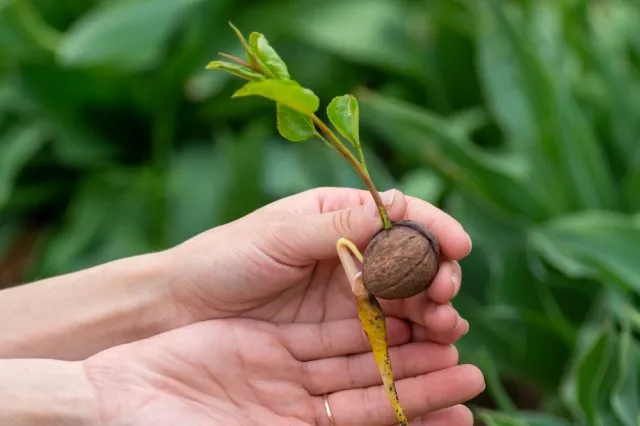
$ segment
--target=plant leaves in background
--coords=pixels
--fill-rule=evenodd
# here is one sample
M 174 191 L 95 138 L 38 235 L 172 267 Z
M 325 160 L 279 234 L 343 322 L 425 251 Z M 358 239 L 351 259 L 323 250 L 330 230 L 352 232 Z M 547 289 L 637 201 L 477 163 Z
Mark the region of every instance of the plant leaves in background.
M 547 206 L 542 205 L 530 192 L 525 181 L 509 169 L 500 170 L 495 163 L 490 162 L 485 154 L 469 140 L 460 137 L 459 133 L 450 129 L 446 120 L 415 106 L 399 100 L 368 93 L 360 95 L 360 102 L 367 110 L 362 116 L 364 122 L 372 128 L 380 132 L 393 149 L 412 157 L 425 161 L 442 176 L 485 202 L 507 214 L 536 219 L 540 219 L 546 216 Z
M 360 147 L 359 124 L 359 109 L 357 99 L 352 95 L 344 95 L 333 98 L 327 108 L 327 116 L 331 122 L 342 136 L 350 142 L 355 147 Z
M 169 166 L 168 175 L 167 202 L 169 226 L 169 245 L 176 245 L 212 227 L 221 222 L 226 203 L 230 201 L 225 199 L 232 175 L 230 169 L 229 158 L 220 149 L 215 149 L 213 144 L 197 141 L 176 152 Z
M 612 174 L 605 160 L 604 150 L 598 143 L 592 128 L 569 91 L 570 86 L 554 68 L 555 64 L 538 54 L 524 26 L 513 18 L 497 0 L 484 0 L 479 3 L 481 29 L 478 48 L 481 53 L 482 72 L 489 101 L 509 136 L 531 161 L 528 171 L 531 175 L 533 194 L 545 194 L 546 202 L 556 213 L 575 211 L 584 208 L 599 209 L 616 207 L 618 202 Z M 564 40 L 554 40 L 560 44 Z
M 310 90 L 301 86 L 296 82 L 292 80 L 285 81 L 268 79 L 266 80 L 247 83 L 233 94 L 232 98 L 251 96 L 261 96 L 282 104 L 298 112 L 309 115 L 315 113 L 319 107 L 319 98 Z
M 16 179 L 21 170 L 29 161 L 42 147 L 46 141 L 46 133 L 43 127 L 37 123 L 33 123 L 28 125 L 17 126 L 1 135 L 0 138 L 0 210 L 8 202 L 11 196 Z
M 525 412 L 525 411 L 514 414 L 508 414 L 495 411 L 485 410 L 480 410 L 478 417 L 485 422 L 487 426 L 571 426 L 570 423 L 561 418 L 540 413 Z
M 59 46 L 58 57 L 63 64 L 70 66 L 105 66 L 116 70 L 132 72 L 156 67 L 163 56 L 165 43 L 170 35 L 184 22 L 184 18 L 203 2 L 202 0 L 121 0 L 114 2 L 104 2 L 79 19 L 70 30 L 66 32 Z
M 640 420 L 640 392 L 638 376 L 640 372 L 638 360 L 640 356 L 640 352 L 637 343 L 633 337 L 631 329 L 626 321 L 620 336 L 617 354 L 619 361 L 619 371 L 616 384 L 611 395 L 611 404 L 618 419 L 624 426 L 636 426 Z
M 607 426 L 611 424 L 605 418 L 611 389 L 607 376 L 614 360 L 615 336 L 610 320 L 605 319 L 602 323 L 594 321 L 585 325 L 580 332 L 580 339 L 576 348 L 577 352 L 561 389 L 563 396 L 576 416 L 580 419 L 580 423 L 597 426 Z
M 71 203 L 67 212 L 64 225 L 49 236 L 37 266 L 38 273 L 47 276 L 59 275 L 110 261 L 122 257 L 145 253 L 152 251 L 154 234 L 149 219 L 156 206 L 153 201 L 153 189 L 155 182 L 151 173 L 144 168 L 134 170 L 116 170 L 95 175 L 85 178 Z
M 307 140 L 316 136 L 317 134 L 312 120 L 306 115 L 300 113 L 284 105 L 277 103 L 277 118 L 277 127 L 281 136 L 292 142 L 299 142 Z
M 562 217 L 531 231 L 531 242 L 540 255 L 568 276 L 594 278 L 604 284 L 620 286 L 624 290 L 640 294 L 640 264 L 637 257 L 640 252 L 640 225 L 635 217 L 619 214 L 591 212 Z

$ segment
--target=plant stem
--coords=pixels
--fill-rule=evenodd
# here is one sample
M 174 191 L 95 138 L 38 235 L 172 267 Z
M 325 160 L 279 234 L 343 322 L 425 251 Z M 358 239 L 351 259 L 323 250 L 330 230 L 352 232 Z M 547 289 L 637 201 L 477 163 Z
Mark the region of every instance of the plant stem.
M 383 224 L 384 229 L 391 229 L 391 222 L 389 218 L 388 213 L 372 180 L 366 169 L 342 143 L 328 126 L 314 114 L 309 117 L 311 117 L 314 123 L 326 137 L 328 140 L 336 149 L 354 168 L 359 176 L 362 180 L 372 196 L 376 205 Z

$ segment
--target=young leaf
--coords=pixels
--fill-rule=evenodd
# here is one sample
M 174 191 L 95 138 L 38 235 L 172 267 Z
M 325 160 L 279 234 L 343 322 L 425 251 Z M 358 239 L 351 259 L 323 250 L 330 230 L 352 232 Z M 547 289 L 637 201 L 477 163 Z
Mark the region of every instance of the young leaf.
M 229 24 L 237 36 L 244 50 L 251 65 L 257 69 L 259 69 L 259 62 L 257 58 L 256 54 L 247 42 L 240 30 L 236 27 L 229 21 Z
M 288 69 L 285 63 L 269 43 L 264 35 L 256 32 L 252 32 L 249 37 L 249 43 L 252 50 L 258 56 L 258 67 L 266 74 L 278 80 L 290 80 Z
M 256 81 L 263 80 L 266 78 L 262 75 L 244 66 L 232 63 L 221 61 L 212 61 L 207 64 L 206 69 L 209 70 L 221 70 L 226 71 L 237 76 L 251 81 Z
M 350 141 L 355 147 L 360 146 L 359 133 L 359 109 L 357 99 L 352 95 L 351 94 L 335 97 L 327 107 L 327 114 L 329 119 L 343 137 Z
M 282 137 L 292 142 L 301 142 L 316 136 L 316 131 L 312 121 L 309 117 L 277 102 L 277 128 Z
M 301 86 L 296 82 L 292 80 L 285 81 L 268 79 L 266 80 L 249 82 L 233 94 L 231 98 L 250 96 L 261 96 L 282 104 L 294 110 L 306 115 L 313 114 L 319 107 L 319 98 L 310 90 Z

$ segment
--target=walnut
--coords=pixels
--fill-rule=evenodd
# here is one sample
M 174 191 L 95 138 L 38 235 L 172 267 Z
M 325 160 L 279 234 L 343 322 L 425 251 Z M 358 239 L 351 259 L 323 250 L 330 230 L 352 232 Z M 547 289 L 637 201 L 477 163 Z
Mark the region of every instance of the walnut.
M 363 278 L 364 284 L 371 293 L 377 297 L 388 300 L 407 298 L 426 290 L 431 284 L 439 269 L 440 259 L 440 249 L 436 237 L 419 222 L 404 220 L 394 222 L 391 229 L 384 229 L 378 232 L 369 243 L 364 253 L 363 272 Z

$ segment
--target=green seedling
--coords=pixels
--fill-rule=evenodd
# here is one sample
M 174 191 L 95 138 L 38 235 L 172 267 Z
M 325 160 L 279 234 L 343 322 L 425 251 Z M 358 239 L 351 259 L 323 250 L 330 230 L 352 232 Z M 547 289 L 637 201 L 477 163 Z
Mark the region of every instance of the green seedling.
M 321 102 L 314 92 L 292 79 L 288 67 L 263 34 L 252 31 L 247 41 L 241 32 L 230 23 L 240 42 L 246 55 L 244 59 L 221 53 L 228 61 L 219 60 L 210 62 L 205 68 L 229 73 L 248 81 L 233 94 L 232 98 L 257 96 L 269 99 L 276 103 L 277 128 L 281 136 L 291 142 L 318 140 L 337 152 L 353 167 L 372 196 L 377 208 L 382 224 L 380 231 L 371 239 L 363 256 L 352 241 L 341 237 L 336 244 L 336 249 L 351 286 L 354 295 L 359 318 L 372 350 L 381 375 L 383 385 L 400 425 L 407 425 L 408 421 L 398 397 L 388 350 L 385 317 L 377 297 L 383 299 L 399 299 L 409 297 L 423 291 L 430 285 L 438 270 L 440 254 L 438 242 L 433 235 L 420 224 L 410 221 L 392 222 L 367 169 L 360 139 L 359 124 L 359 106 L 355 96 L 348 94 L 334 97 L 325 109 L 330 125 L 317 116 Z M 397 262 L 399 252 L 407 262 Z M 355 264 L 354 257 L 363 265 L 361 269 Z

